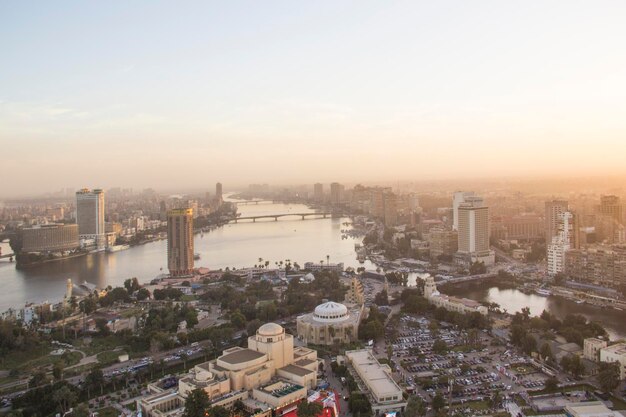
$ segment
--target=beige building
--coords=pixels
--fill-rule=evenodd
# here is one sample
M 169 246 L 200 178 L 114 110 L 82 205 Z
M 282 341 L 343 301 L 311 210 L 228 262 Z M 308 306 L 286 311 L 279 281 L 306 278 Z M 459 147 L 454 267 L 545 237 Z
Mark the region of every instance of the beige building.
M 490 245 L 489 208 L 482 205 L 482 199 L 479 199 L 474 202 L 465 202 L 460 204 L 458 208 L 458 248 L 457 259 L 468 265 L 473 262 L 482 262 L 486 265 L 491 265 L 495 263 L 495 255 L 490 249 Z
M 573 417 L 623 417 L 623 414 L 618 411 L 611 411 L 603 402 L 597 401 L 592 401 L 588 402 L 582 402 L 573 404 L 569 404 L 565 406 L 564 410 L 568 416 Z
M 600 361 L 610 363 L 615 362 L 619 363 L 620 373 L 620 379 L 626 379 L 626 343 L 619 343 L 600 349 Z
M 160 392 L 140 400 L 139 405 L 144 415 L 148 417 L 170 417 L 180 413 L 187 395 L 194 389 L 201 388 L 207 393 L 213 405 L 219 405 L 229 408 L 238 399 L 250 404 L 250 411 L 260 408 L 272 410 L 292 406 L 301 399 L 306 398 L 307 390 L 317 387 L 317 352 L 303 347 L 294 347 L 292 335 L 286 333 L 283 327 L 274 323 L 267 323 L 259 328 L 254 336 L 248 337 L 248 348 L 235 347 L 225 350 L 221 356 L 214 360 L 197 365 L 184 377 L 180 379 L 177 393 L 178 399 Z
M 337 343 L 349 343 L 358 339 L 358 328 L 363 314 L 364 304 L 355 304 L 350 310 L 346 305 L 330 301 L 319 305 L 315 309 L 313 313 L 306 314 L 302 315 L 297 318 L 297 330 L 298 338 L 304 341 L 308 344 L 325 345 L 331 345 Z
M 354 370 L 359 379 L 358 384 L 366 388 L 372 408 L 375 414 L 381 414 L 386 412 L 399 411 L 403 411 L 407 404 L 403 397 L 402 389 L 397 384 L 392 377 L 390 367 L 379 363 L 370 350 L 366 349 L 358 350 L 346 351 L 345 355 L 347 362 Z
M 351 280 L 348 290 L 345 296 L 345 300 L 346 304 L 355 304 L 359 305 L 364 304 L 365 300 L 363 286 L 359 279 L 355 275 Z
M 86 241 L 93 240 L 98 248 L 102 249 L 106 246 L 105 237 L 105 210 L 104 191 L 100 189 L 88 190 L 90 189 L 83 189 L 76 192 L 76 219 L 78 227 L 79 238 Z
M 172 276 L 190 275 L 193 271 L 194 265 L 193 217 L 193 209 L 185 208 L 187 209 L 174 209 L 167 212 L 167 227 L 168 249 L 168 268 Z
M 569 210 L 568 202 L 564 200 L 545 201 L 545 213 L 544 217 L 545 227 L 545 240 L 547 246 L 551 243 L 553 238 L 557 236 L 559 231 L 560 217 L 561 214 Z
M 23 244 L 22 251 L 27 253 L 38 252 L 54 252 L 69 251 L 77 249 L 79 245 L 78 225 L 74 224 L 47 224 L 23 229 Z
M 443 228 L 435 228 L 430 231 L 428 238 L 431 258 L 436 258 L 443 255 L 452 256 L 458 249 L 458 231 L 447 230 Z
M 607 347 L 607 341 L 595 338 L 588 338 L 584 340 L 584 358 L 592 361 L 597 362 L 600 358 L 600 349 Z
M 429 275 L 429 276 L 425 278 L 424 291 L 424 297 L 432 304 L 438 307 L 442 307 L 448 310 L 463 314 L 473 313 L 476 312 L 484 315 L 488 315 L 488 308 L 475 301 L 464 298 L 459 298 L 446 295 L 439 292 L 434 281 L 433 277 Z

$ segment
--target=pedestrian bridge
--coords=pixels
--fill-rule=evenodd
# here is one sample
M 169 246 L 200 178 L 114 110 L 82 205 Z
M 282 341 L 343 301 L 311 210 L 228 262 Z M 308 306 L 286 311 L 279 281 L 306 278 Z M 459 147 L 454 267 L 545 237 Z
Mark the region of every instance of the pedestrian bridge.
M 334 213 L 326 212 L 312 212 L 310 213 L 293 213 L 275 214 L 252 216 L 238 217 L 231 220 L 231 223 L 237 223 L 243 220 L 252 220 L 252 222 L 262 219 L 274 219 L 274 221 L 278 221 L 279 218 L 288 217 L 299 217 L 303 220 L 313 217 L 316 218 L 326 218 L 332 215 Z

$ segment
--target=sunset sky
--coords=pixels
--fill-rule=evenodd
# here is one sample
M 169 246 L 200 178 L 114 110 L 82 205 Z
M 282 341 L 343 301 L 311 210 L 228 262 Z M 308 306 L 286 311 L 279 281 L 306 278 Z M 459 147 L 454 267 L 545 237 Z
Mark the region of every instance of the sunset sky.
M 395 180 L 430 178 L 610 174 L 626 174 L 626 1 L 414 1 L 378 1 L 78 2 L 0 2 L 0 196 L 57 190 L 62 187 L 131 187 L 180 188 L 201 187 L 219 180 L 227 184 Z

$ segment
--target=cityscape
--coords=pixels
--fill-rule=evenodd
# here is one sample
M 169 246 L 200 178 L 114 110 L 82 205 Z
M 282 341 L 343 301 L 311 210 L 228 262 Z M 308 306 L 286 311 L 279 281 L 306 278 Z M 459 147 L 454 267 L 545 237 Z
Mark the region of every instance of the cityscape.
M 626 166 L 625 69 L 626 7 L 618 2 L 521 4 L 393 2 L 385 3 L 189 3 L 75 4 L 1 4 L 6 65 L 0 75 L 0 416 L 15 417 L 526 417 L 626 417 Z

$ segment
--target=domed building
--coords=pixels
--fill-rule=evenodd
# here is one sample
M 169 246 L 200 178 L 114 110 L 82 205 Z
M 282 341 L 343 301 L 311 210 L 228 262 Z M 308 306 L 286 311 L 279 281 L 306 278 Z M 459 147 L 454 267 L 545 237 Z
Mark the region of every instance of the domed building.
M 177 389 L 164 390 L 154 386 L 150 388 L 156 393 L 141 399 L 139 404 L 143 417 L 179 417 L 184 407 L 185 399 L 192 391 L 199 388 L 205 391 L 212 406 L 231 408 L 240 399 L 249 414 L 259 409 L 269 410 L 267 415 L 283 415 L 284 411 L 293 409 L 300 400 L 307 397 L 307 392 L 317 386 L 317 376 L 318 364 L 316 351 L 303 347 L 294 347 L 294 338 L 281 326 L 275 323 L 268 323 L 260 326 L 256 333 L 248 338 L 248 348 L 234 347 L 224 350 L 222 355 L 216 359 L 196 365 L 188 374 L 179 379 Z
M 322 345 L 331 345 L 335 343 L 349 343 L 358 339 L 358 328 L 363 312 L 363 305 L 356 305 L 350 310 L 346 305 L 332 301 L 328 301 L 321 304 L 316 307 L 313 313 L 302 315 L 297 318 L 297 330 L 298 338 L 308 343 Z

